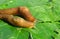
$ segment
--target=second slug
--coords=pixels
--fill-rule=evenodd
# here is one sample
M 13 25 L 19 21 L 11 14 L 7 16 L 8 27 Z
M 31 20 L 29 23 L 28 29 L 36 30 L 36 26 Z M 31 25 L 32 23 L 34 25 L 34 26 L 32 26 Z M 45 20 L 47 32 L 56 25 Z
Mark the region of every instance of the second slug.
M 19 26 L 29 28 L 33 28 L 34 26 L 34 22 L 27 21 L 20 17 L 17 17 L 12 15 L 8 15 L 4 14 L 5 15 L 1 14 L 0 15 L 1 16 L 0 19 L 4 19 L 11 23 L 12 24 L 16 26 Z

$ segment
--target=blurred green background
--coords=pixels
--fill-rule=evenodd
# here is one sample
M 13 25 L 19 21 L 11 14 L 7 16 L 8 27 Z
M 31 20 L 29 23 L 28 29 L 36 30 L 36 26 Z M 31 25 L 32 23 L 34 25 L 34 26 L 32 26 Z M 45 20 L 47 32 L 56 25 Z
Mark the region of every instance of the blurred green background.
M 35 28 L 33 29 L 28 28 L 24 28 L 12 27 L 12 25 L 8 24 L 9 23 L 2 21 L 4 20 L 0 20 L 0 39 L 60 39 L 60 0 L 0 0 L 0 9 L 4 9 L 16 7 L 20 6 L 24 6 L 28 7 L 32 15 L 38 20 L 35 25 Z

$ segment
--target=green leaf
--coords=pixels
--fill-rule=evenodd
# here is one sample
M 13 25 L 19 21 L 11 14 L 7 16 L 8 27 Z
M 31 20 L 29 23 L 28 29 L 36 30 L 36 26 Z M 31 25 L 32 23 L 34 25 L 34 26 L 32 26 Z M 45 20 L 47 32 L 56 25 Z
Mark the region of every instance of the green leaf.
M 0 39 L 24 39 L 28 39 L 28 32 L 22 30 L 22 28 L 17 28 L 10 25 L 0 20 Z M 25 35 L 26 35 L 26 36 L 25 37 Z M 23 38 L 23 37 L 24 37 L 25 38 Z
M 4 9 L 16 7 L 20 6 L 24 6 L 28 7 L 32 15 L 36 18 L 37 22 L 36 21 L 34 29 L 27 28 L 13 27 L 15 26 L 8 24 L 10 23 L 5 22 L 2 20 L 0 20 L 0 39 L 60 39 L 60 10 L 59 12 L 60 8 L 60 0 L 59 1 L 57 0 L 51 0 L 53 1 L 50 0 L 50 3 L 49 0 L 17 0 L 19 1 L 15 0 L 2 0 L 4 1 L 0 1 L 0 9 Z

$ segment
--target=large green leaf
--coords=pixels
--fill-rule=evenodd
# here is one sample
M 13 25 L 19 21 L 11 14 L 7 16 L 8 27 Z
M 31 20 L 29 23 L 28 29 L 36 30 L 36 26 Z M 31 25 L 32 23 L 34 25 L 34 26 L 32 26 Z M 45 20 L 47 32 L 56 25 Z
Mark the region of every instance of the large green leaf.
M 60 10 L 59 12 L 60 8 L 60 4 L 59 6 L 60 2 L 60 1 L 56 0 L 17 0 L 19 1 L 15 0 L 4 0 L 0 2 L 0 9 L 12 8 L 13 7 L 24 6 L 28 7 L 32 15 L 36 18 L 37 22 L 36 21 L 34 29 L 26 28 L 13 27 L 13 25 L 7 24 L 9 23 L 2 21 L 4 20 L 0 20 L 0 39 L 60 39 Z

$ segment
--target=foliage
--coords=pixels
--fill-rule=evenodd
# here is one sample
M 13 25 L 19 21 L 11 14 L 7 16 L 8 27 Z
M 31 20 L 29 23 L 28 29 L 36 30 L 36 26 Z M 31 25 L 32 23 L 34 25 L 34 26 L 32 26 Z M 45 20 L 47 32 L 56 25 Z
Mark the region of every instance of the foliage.
M 1 1 L 0 2 L 0 9 L 4 9 L 9 8 L 21 6 L 25 6 L 29 8 L 31 13 L 37 20 L 37 22 L 35 24 L 35 28 L 33 29 L 25 28 L 13 27 L 13 25 L 7 24 L 9 23 L 2 21 L 4 20 L 0 20 L 0 39 L 60 39 L 60 10 L 59 12 L 60 8 L 60 0 L 17 0 L 19 1 L 15 0 L 3 0 Z

